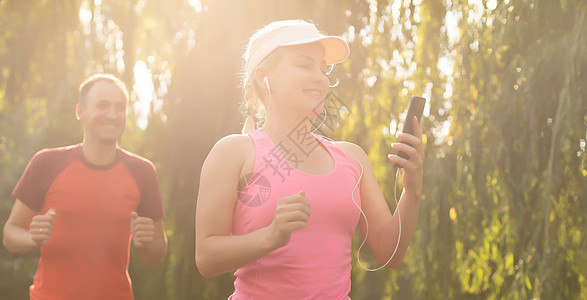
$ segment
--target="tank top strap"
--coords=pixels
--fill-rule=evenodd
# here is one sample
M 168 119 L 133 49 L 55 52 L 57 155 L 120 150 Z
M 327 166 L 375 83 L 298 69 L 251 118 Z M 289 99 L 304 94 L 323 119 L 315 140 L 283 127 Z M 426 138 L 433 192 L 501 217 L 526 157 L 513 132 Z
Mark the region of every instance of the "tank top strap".
M 262 131 L 262 129 L 257 129 L 255 130 L 248 133 L 248 134 L 253 140 L 255 147 L 257 153 L 271 151 L 273 147 L 274 148 L 272 140 L 265 134 Z
M 334 161 L 341 162 L 348 165 L 353 169 L 358 169 L 356 164 L 356 160 L 348 152 L 344 150 L 338 145 L 333 141 L 326 137 L 313 133 L 312 135 L 324 146 L 333 157 Z
M 257 172 L 258 173 L 270 167 L 276 167 L 279 165 L 283 166 L 282 163 L 284 161 L 279 150 L 269 136 L 265 133 L 263 129 L 257 129 L 248 133 L 248 134 L 253 140 L 254 145 L 255 149 L 255 160 L 253 172 Z

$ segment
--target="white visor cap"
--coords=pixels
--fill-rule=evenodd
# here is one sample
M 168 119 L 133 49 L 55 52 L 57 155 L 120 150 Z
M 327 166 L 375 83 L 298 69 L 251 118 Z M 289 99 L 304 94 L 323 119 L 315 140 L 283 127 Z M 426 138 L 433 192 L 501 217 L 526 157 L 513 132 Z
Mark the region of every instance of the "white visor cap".
M 286 20 L 273 22 L 256 32 L 252 37 L 244 57 L 246 62 L 245 68 L 248 78 L 252 78 L 254 70 L 263 59 L 273 51 L 280 47 L 306 44 L 318 42 L 322 45 L 325 50 L 325 60 L 326 64 L 334 64 L 339 63 L 347 59 L 350 53 L 349 46 L 345 40 L 336 36 L 328 36 L 319 32 L 315 25 L 302 20 Z

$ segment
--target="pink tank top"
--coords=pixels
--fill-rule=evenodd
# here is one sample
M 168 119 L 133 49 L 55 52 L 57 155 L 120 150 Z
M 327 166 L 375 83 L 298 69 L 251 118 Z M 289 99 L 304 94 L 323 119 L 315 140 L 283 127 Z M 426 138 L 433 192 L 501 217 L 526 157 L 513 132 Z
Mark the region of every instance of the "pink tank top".
M 239 196 L 235 211 L 232 231 L 232 235 L 242 235 L 269 225 L 273 219 L 278 199 L 295 194 L 303 189 L 311 207 L 311 214 L 305 228 L 293 232 L 288 244 L 235 271 L 235 291 L 229 299 L 237 300 L 246 299 L 347 299 L 351 286 L 351 252 L 353 235 L 359 221 L 360 213 L 351 196 L 359 178 L 359 169 L 352 157 L 333 143 L 319 136 L 312 134 L 302 141 L 318 147 L 320 143 L 327 149 L 334 161 L 334 168 L 326 174 L 309 174 L 298 171 L 286 158 L 295 160 L 290 149 L 285 149 L 281 143 L 275 144 L 264 130 L 260 129 L 249 133 L 255 144 L 256 157 L 252 174 Z M 360 206 L 360 185 L 354 190 L 354 200 Z M 299 162 L 305 157 L 297 157 Z

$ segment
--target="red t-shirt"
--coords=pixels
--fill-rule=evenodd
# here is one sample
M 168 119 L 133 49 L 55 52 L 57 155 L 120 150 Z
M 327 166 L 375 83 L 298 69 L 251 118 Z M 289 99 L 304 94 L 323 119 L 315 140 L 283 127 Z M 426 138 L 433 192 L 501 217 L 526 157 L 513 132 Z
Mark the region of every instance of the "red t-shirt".
M 54 209 L 56 213 L 52 235 L 47 244 L 41 248 L 41 254 L 37 271 L 30 289 L 30 299 L 133 299 L 130 277 L 128 273 L 129 253 L 131 237 L 130 230 L 130 213 L 135 210 L 140 216 L 151 218 L 155 221 L 161 220 L 164 216 L 156 171 L 152 162 L 119 148 L 114 162 L 106 166 L 93 166 L 84 159 L 81 144 L 72 146 L 42 150 L 33 156 L 12 194 L 32 209 L 44 214 L 50 209 Z

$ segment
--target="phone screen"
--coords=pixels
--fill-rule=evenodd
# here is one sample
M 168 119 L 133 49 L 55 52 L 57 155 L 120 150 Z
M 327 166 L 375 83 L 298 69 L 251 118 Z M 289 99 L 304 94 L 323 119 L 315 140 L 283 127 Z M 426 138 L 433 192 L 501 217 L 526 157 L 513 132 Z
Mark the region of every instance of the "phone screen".
M 426 98 L 416 96 L 412 96 L 411 100 L 403 126 L 402 133 L 406 133 L 409 134 L 414 135 L 412 124 L 412 120 L 415 115 L 420 122 L 422 116 L 424 107 L 426 102 Z M 405 153 L 399 150 L 398 156 L 409 160 L 409 156 Z M 393 164 L 397 167 L 402 167 L 401 165 Z

